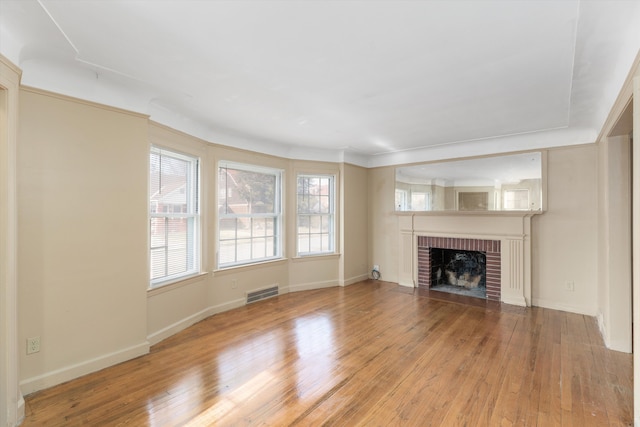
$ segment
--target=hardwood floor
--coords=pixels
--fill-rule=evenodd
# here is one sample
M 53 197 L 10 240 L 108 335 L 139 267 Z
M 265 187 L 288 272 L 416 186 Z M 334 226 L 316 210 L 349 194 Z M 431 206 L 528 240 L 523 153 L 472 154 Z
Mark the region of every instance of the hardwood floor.
M 26 397 L 27 417 L 23 426 L 60 425 L 207 426 L 282 425 L 388 426 L 625 426 L 632 425 L 632 355 L 606 350 L 593 318 L 540 308 L 523 308 L 448 297 L 439 293 L 400 287 L 391 283 L 367 281 L 344 288 L 334 288 L 288 294 L 215 315 L 154 346 L 150 354 Z

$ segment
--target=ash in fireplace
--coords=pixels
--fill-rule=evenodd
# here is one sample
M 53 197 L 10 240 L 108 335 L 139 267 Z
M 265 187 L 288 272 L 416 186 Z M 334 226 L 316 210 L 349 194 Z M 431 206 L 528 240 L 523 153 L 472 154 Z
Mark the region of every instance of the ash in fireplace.
M 431 255 L 433 269 L 432 284 L 436 285 L 448 285 L 468 289 L 485 288 L 486 258 L 485 253 L 478 251 L 470 251 L 446 249 L 432 249 Z

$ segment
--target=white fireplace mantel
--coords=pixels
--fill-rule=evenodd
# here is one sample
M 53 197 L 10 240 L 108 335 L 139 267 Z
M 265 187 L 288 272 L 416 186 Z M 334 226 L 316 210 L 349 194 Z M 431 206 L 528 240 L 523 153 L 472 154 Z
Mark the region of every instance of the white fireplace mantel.
M 418 236 L 448 237 L 468 239 L 499 240 L 501 244 L 501 302 L 521 306 L 531 306 L 531 217 L 542 212 L 522 211 L 521 212 L 469 213 L 421 213 L 415 212 L 398 214 L 399 228 L 399 285 L 416 287 L 418 282 L 417 241 Z

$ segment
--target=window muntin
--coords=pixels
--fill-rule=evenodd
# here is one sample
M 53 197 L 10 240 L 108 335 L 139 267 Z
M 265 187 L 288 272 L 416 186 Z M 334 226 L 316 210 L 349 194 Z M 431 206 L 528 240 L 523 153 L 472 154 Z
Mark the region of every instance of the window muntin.
M 228 162 L 220 162 L 218 170 L 218 208 L 219 216 L 218 239 L 218 267 L 222 268 L 282 258 L 281 213 L 281 170 Z
M 149 182 L 150 242 L 150 285 L 153 287 L 173 281 L 183 277 L 198 273 L 200 269 L 200 225 L 199 202 L 199 162 L 197 158 L 157 147 L 152 147 L 150 151 Z
M 306 175 L 302 174 L 297 176 L 297 254 L 300 256 L 335 252 L 335 177 L 331 175 Z

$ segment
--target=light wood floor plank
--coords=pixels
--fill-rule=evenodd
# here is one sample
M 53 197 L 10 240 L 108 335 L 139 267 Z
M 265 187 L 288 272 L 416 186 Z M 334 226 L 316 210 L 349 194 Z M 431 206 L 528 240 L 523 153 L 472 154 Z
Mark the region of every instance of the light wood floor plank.
M 632 356 L 605 349 L 594 318 L 539 308 L 522 308 L 405 287 L 378 281 L 366 281 L 352 286 L 287 294 L 210 317 L 154 346 L 147 355 L 26 397 L 27 417 L 23 426 L 288 426 L 603 426 L 627 426 L 632 424 Z

